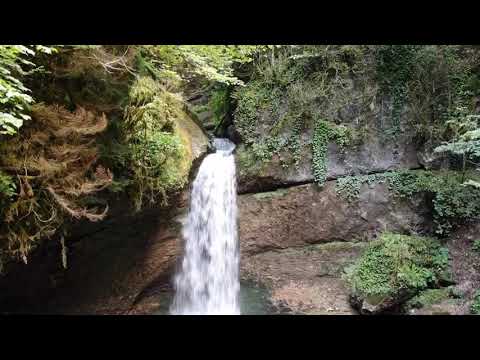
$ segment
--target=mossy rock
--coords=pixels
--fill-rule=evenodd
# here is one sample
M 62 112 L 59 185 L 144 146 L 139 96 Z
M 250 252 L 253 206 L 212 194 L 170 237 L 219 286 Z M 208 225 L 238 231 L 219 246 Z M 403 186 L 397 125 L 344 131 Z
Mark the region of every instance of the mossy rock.
M 448 250 L 440 246 L 438 240 L 417 236 L 411 236 L 389 233 L 383 233 L 378 240 L 371 242 L 357 262 L 345 269 L 345 279 L 351 287 L 350 303 L 362 314 L 374 314 L 389 311 L 395 311 L 404 303 L 422 291 L 439 286 L 442 276 L 448 264 Z
M 412 298 L 408 300 L 405 304 L 405 309 L 407 310 L 413 308 L 417 309 L 441 303 L 443 301 L 450 298 L 451 294 L 451 288 L 447 287 L 448 288 L 429 289 L 422 291 Z

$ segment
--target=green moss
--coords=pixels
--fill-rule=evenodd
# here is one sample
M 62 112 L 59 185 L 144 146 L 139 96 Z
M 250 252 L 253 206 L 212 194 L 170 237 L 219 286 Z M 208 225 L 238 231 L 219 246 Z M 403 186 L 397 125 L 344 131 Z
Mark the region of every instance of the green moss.
M 217 128 L 221 125 L 229 111 L 230 107 L 230 90 L 227 86 L 222 86 L 214 90 L 209 101 L 209 105 L 211 110 L 212 110 L 214 119 L 214 123 Z
M 245 148 L 244 146 L 240 146 L 236 152 L 236 158 L 238 162 L 239 166 L 239 175 L 241 176 L 258 175 L 262 168 L 264 164 L 261 162 L 257 161 L 257 158 L 253 152 L 251 148 Z
M 480 239 L 478 239 L 474 241 L 472 245 L 472 250 L 478 253 L 480 253 Z
M 406 309 L 416 308 L 418 309 L 424 307 L 430 306 L 435 304 L 442 303 L 441 302 L 450 298 L 450 288 L 440 288 L 438 289 L 428 289 L 421 292 L 409 300 L 405 304 Z
M 346 269 L 345 278 L 351 286 L 353 293 L 366 299 L 370 303 L 374 305 L 386 299 L 390 299 L 407 294 L 412 296 L 423 290 L 438 283 L 439 275 L 446 267 L 448 263 L 448 250 L 441 247 L 436 240 L 424 237 L 384 233 L 379 239 L 370 243 L 365 251 L 357 262 Z
M 144 207 L 146 202 L 154 203 L 158 198 L 166 205 L 168 193 L 181 189 L 186 183 L 191 162 L 190 146 L 188 136 L 183 135 L 178 125 L 182 117 L 187 116 L 183 110 L 184 106 L 181 99 L 165 90 L 161 85 L 150 78 L 140 77 L 131 88 L 129 105 L 125 108 L 125 118 L 122 128 L 123 145 L 111 149 L 117 152 L 109 156 L 129 170 L 129 175 L 123 184 L 132 198 L 137 211 Z
M 476 315 L 480 315 L 480 290 L 478 290 L 475 294 L 472 305 L 471 304 L 470 310 L 472 314 Z

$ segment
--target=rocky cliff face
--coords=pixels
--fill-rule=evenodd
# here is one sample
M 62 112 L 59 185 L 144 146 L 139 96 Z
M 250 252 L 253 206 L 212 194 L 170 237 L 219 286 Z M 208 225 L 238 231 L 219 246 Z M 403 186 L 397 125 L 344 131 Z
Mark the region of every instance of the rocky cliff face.
M 242 276 L 264 284 L 271 289 L 274 304 L 285 311 L 315 314 L 345 314 L 353 313 L 348 303 L 348 292 L 342 279 L 343 269 L 358 257 L 366 241 L 385 230 L 403 233 L 408 233 L 415 229 L 428 229 L 431 225 L 428 199 L 421 197 L 404 201 L 395 200 L 384 184 L 362 185 L 359 200 L 351 203 L 343 199 L 335 191 L 335 181 L 328 181 L 322 189 L 313 184 L 300 185 L 271 192 L 239 195 L 240 224 L 240 243 L 242 258 Z
M 362 186 L 360 199 L 352 204 L 342 198 L 335 192 L 335 181 L 328 181 L 322 189 L 313 184 L 302 185 L 267 193 L 247 194 L 239 196 L 241 250 L 245 254 L 253 254 L 269 250 L 303 246 L 311 244 L 339 241 L 367 240 L 385 230 L 400 232 L 408 232 L 417 227 L 428 228 L 428 206 L 425 198 L 418 198 L 403 202 L 395 201 L 384 184 L 366 185 Z
M 371 137 L 368 141 L 356 147 L 343 150 L 333 142 L 329 144 L 327 155 L 327 180 L 332 180 L 344 176 L 365 174 L 382 172 L 400 169 L 417 169 L 421 167 L 417 155 L 417 149 L 411 138 L 402 137 L 389 142 L 382 141 L 377 137 Z M 308 183 L 312 183 L 314 179 L 312 172 L 312 152 L 310 147 L 306 146 L 302 148 L 299 166 L 286 168 L 282 167 L 278 156 L 274 156 L 272 160 L 263 166 L 248 168 L 241 162 L 237 160 L 238 176 L 239 193 L 268 191 L 282 186 Z M 241 146 L 237 152 L 245 151 Z
M 401 233 L 429 232 L 432 225 L 432 203 L 426 195 L 399 201 L 383 183 L 361 185 L 357 201 L 349 202 L 336 192 L 337 179 L 347 176 L 378 173 L 403 169 L 438 168 L 444 165 L 428 146 L 416 142 L 414 125 L 417 119 L 412 104 L 405 103 L 394 111 L 395 100 L 379 91 L 379 84 L 366 53 L 358 57 L 367 60 L 355 75 L 342 64 L 356 54 L 345 51 L 330 56 L 315 54 L 293 73 L 286 66 L 252 79 L 235 100 L 238 113 L 227 115 L 223 123 L 217 125 L 210 107 L 196 116 L 188 106 L 184 109 L 188 116 L 177 124 L 189 140 L 193 163 L 190 179 L 194 177 L 196 168 L 208 151 L 208 139 L 204 129 L 230 137 L 238 146 L 236 150 L 241 261 L 241 278 L 268 287 L 276 312 L 308 314 L 353 314 L 348 298 L 349 291 L 342 278 L 344 268 L 358 258 L 369 241 L 385 230 Z M 0 312 L 41 312 L 91 314 L 152 314 L 167 306 L 172 293 L 170 280 L 182 252 L 181 223 L 188 209 L 189 188 L 170 200 L 170 207 L 148 209 L 134 216 L 127 214 L 125 200 L 117 201 L 104 222 L 75 224 L 67 239 L 68 270 L 61 268 L 60 241 L 52 241 L 33 255 L 28 265 L 19 264 L 0 280 Z M 480 285 L 480 255 L 469 251 L 480 230 L 477 223 L 451 235 L 448 244 L 457 289 L 467 301 L 428 307 L 415 313 L 466 313 L 474 292 Z M 331 129 L 346 129 L 354 135 L 347 146 L 336 139 L 324 138 L 326 183 L 315 185 L 312 153 L 316 126 L 319 119 L 328 123 Z M 93 77 L 87 82 L 81 77 L 68 80 L 62 89 L 55 88 L 53 102 L 61 103 L 66 92 L 68 103 L 88 105 L 98 100 L 95 92 L 85 98 L 75 95 L 89 83 L 92 90 L 104 92 Z M 121 86 L 107 102 L 117 104 L 114 108 L 102 107 L 109 117 L 123 117 L 119 95 L 128 93 L 127 81 L 120 79 Z M 202 96 L 191 103 L 200 107 L 208 104 L 208 97 Z M 296 165 L 291 162 L 295 150 L 298 157 Z M 431 116 L 425 105 L 423 117 Z M 257 152 L 252 160 L 254 144 Z

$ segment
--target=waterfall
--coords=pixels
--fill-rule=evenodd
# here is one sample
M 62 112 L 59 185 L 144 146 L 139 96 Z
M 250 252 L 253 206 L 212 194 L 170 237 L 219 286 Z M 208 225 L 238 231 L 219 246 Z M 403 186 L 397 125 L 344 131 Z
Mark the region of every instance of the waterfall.
M 237 212 L 235 166 L 233 152 L 235 145 L 227 139 L 214 139 L 216 152 L 207 156 L 203 161 L 199 169 L 198 174 L 193 183 L 190 206 L 188 217 L 183 227 L 183 235 L 185 242 L 185 250 L 181 265 L 174 279 L 175 295 L 170 310 L 171 314 L 187 315 L 192 314 L 215 314 L 236 315 L 240 314 L 239 296 L 240 289 L 239 278 L 239 253 L 237 229 Z

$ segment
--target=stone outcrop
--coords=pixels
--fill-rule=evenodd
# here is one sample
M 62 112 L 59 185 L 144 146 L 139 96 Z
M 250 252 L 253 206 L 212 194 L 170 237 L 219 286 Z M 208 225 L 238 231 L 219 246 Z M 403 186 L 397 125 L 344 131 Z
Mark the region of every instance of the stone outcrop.
M 427 199 L 420 197 L 406 201 L 400 201 L 393 198 L 384 184 L 363 185 L 358 201 L 350 203 L 337 194 L 335 188 L 335 181 L 328 181 L 321 190 L 313 183 L 267 193 L 247 194 L 239 195 L 240 237 L 240 244 L 243 254 L 253 254 L 272 249 L 282 249 L 326 242 L 360 240 L 367 239 L 384 230 L 407 232 L 417 227 L 427 228 L 429 224 Z
M 417 169 L 421 167 L 417 155 L 416 147 L 412 141 L 406 137 L 399 139 L 395 142 L 381 142 L 377 137 L 373 137 L 364 144 L 354 148 L 343 151 L 334 143 L 330 143 L 328 147 L 327 180 L 331 180 L 344 176 L 366 174 L 401 169 Z M 298 167 L 291 166 L 285 170 L 281 165 L 279 157 L 275 155 L 271 161 L 263 166 L 256 166 L 252 168 L 247 168 L 237 160 L 239 193 L 267 191 L 281 186 L 308 183 L 313 182 L 312 165 L 312 153 L 310 147 L 304 147 Z M 240 152 L 244 151 L 242 146 L 236 151 Z

